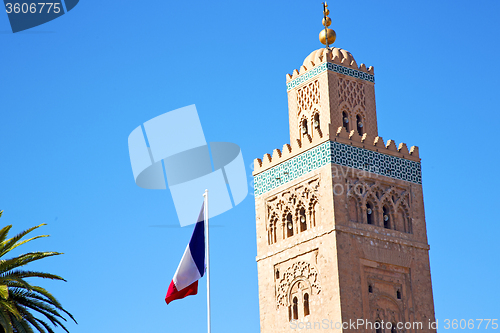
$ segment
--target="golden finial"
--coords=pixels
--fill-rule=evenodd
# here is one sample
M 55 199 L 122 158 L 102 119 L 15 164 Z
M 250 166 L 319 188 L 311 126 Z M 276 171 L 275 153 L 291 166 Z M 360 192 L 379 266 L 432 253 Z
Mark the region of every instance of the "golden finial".
M 324 17 L 322 22 L 324 27 L 324 29 L 320 32 L 319 37 L 321 43 L 327 46 L 325 47 L 329 49 L 329 44 L 333 44 L 335 42 L 336 38 L 336 34 L 334 30 L 327 27 L 331 25 L 331 19 L 328 17 L 329 13 L 328 6 L 326 2 L 324 2 L 323 5 L 324 10 L 323 11 Z

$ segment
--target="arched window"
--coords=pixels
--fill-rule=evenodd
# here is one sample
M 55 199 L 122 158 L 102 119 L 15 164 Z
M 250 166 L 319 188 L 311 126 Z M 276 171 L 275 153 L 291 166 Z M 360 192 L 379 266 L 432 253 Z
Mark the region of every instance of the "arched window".
M 371 203 L 367 203 L 366 206 L 367 223 L 370 224 L 374 224 L 374 220 L 373 215 L 374 217 L 373 207 Z
M 364 191 L 363 184 L 357 184 L 355 187 L 355 192 L 356 190 L 357 194 L 362 195 Z
M 390 219 L 389 210 L 385 205 L 383 208 L 383 214 L 384 228 L 390 229 L 391 227 L 391 223 Z
M 273 244 L 272 239 L 272 223 L 270 223 L 268 233 L 268 243 L 269 245 Z
M 408 232 L 408 227 L 406 222 L 407 222 L 405 211 L 401 210 L 399 212 L 399 217 L 398 226 L 395 228 L 396 230 Z
M 309 307 L 309 296 L 306 292 L 306 294 L 304 294 L 304 316 L 306 316 L 310 314 Z
M 397 299 L 401 299 L 401 294 L 400 290 L 397 290 L 397 294 L 396 292 L 397 296 Z
M 315 114 L 313 122 L 314 128 L 318 129 L 318 131 L 320 127 L 320 123 L 319 114 Z
M 306 212 L 304 208 L 301 208 L 299 213 L 300 231 L 302 232 L 306 230 L 307 230 L 307 225 Z
M 269 235 L 268 244 L 270 245 L 276 243 L 276 238 L 277 240 L 276 233 L 276 219 L 273 218 L 270 223 L 269 228 Z
M 396 324 L 394 323 L 392 323 L 391 329 L 391 333 L 397 333 Z
M 307 121 L 306 119 L 303 119 L 301 125 L 301 131 L 304 137 L 307 133 L 308 135 L 308 130 Z
M 310 212 L 310 225 L 311 227 L 315 227 L 316 225 L 316 221 L 318 205 L 317 202 L 314 202 L 312 206 L 312 208 Z
M 358 116 L 357 114 L 356 118 L 356 122 L 358 134 L 361 136 L 363 135 L 363 125 L 362 120 L 359 114 Z
M 350 221 L 359 222 L 358 219 L 358 203 L 354 196 L 349 199 L 348 209 L 349 217 L 349 219 Z
M 280 274 L 278 268 L 276 271 L 275 277 L 276 275 L 276 279 L 279 279 Z
M 372 285 L 369 284 L 368 287 L 368 291 L 369 293 L 373 293 L 373 289 Z
M 293 300 L 292 313 L 293 311 L 293 319 L 296 320 L 298 319 L 298 301 L 297 297 L 294 297 Z
M 293 236 L 293 227 L 292 214 L 288 212 L 286 226 L 286 230 L 287 238 Z
M 376 333 L 382 333 L 382 327 L 381 322 L 377 320 L 374 325 L 375 329 L 376 329 Z
M 342 115 L 343 127 L 347 130 L 345 131 L 349 132 L 349 120 L 348 116 L 346 112 L 343 112 Z
M 277 232 L 276 228 L 277 224 L 277 221 L 274 221 L 273 228 L 273 243 L 276 243 L 277 239 L 277 235 L 276 237 Z

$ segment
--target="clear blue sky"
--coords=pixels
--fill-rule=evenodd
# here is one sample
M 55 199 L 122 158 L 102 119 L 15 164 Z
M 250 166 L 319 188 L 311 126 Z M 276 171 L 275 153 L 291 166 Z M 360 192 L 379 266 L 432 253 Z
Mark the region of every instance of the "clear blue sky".
M 79 325 L 68 323 L 71 332 L 203 332 L 206 327 L 205 280 L 201 281 L 200 295 L 166 305 L 163 298 L 193 229 L 175 227 L 178 223 L 169 191 L 144 190 L 135 185 L 128 156 L 127 137 L 136 126 L 160 114 L 194 103 L 198 109 L 207 140 L 235 142 L 241 146 L 247 168 L 257 158 L 289 142 L 285 74 L 294 71 L 311 51 L 321 47 L 317 37 L 321 27 L 321 1 L 106 1 L 82 0 L 71 12 L 51 22 L 25 32 L 12 35 L 6 14 L 0 14 L 0 209 L 5 210 L 0 225 L 14 224 L 13 233 L 40 223 L 49 224 L 40 231 L 52 235 L 20 250 L 57 250 L 66 254 L 48 259 L 33 267 L 62 275 L 68 282 L 43 282 L 78 320 Z M 424 194 L 436 315 L 437 319 L 499 318 L 499 292 L 498 185 L 499 63 L 500 1 L 416 1 L 383 0 L 331 2 L 332 27 L 337 33 L 336 46 L 349 50 L 358 61 L 375 67 L 379 134 L 384 138 L 419 146 L 422 159 Z M 213 332 L 259 332 L 254 200 L 251 195 L 236 208 L 212 220 L 212 260 Z

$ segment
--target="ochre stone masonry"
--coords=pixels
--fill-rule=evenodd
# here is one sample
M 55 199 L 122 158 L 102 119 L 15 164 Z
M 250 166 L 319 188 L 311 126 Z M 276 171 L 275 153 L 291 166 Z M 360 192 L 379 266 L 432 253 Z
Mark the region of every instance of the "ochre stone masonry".
M 290 143 L 255 161 L 254 176 L 255 190 L 260 319 L 262 333 L 297 332 L 292 323 L 341 323 L 361 319 L 372 322 L 394 323 L 421 322 L 423 328 L 396 329 L 379 329 L 361 327 L 357 330 L 341 328 L 332 330 L 378 333 L 409 332 L 435 332 L 428 325 L 429 321 L 435 321 L 423 200 L 421 171 L 418 147 L 408 148 L 403 142 L 397 146 L 391 139 L 385 142 L 378 134 L 375 100 L 373 67 L 358 66 L 351 53 L 338 48 L 322 48 L 311 53 L 300 68 L 287 77 L 290 135 Z M 316 326 L 306 332 L 322 332 L 326 330 Z

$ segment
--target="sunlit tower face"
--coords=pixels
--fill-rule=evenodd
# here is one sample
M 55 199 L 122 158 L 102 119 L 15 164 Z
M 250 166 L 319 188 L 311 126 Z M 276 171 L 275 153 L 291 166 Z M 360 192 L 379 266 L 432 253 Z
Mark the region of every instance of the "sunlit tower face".
M 373 322 L 434 321 L 434 312 L 422 191 L 420 160 L 417 147 L 408 148 L 404 143 L 397 145 L 391 140 L 384 141 L 378 132 L 374 84 L 374 69 L 356 61 L 350 52 L 333 46 L 335 33 L 331 33 L 328 7 L 325 2 L 323 10 L 323 28 L 319 38 L 325 46 L 308 54 L 300 68 L 287 75 L 287 86 L 289 113 L 290 143 L 255 160 L 254 182 L 255 191 L 257 240 L 257 255 L 261 333 L 289 332 L 294 321 L 309 323 L 326 319 L 341 323 L 347 318 L 358 318 Z M 422 331 L 434 331 L 424 327 Z

